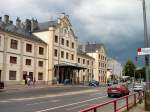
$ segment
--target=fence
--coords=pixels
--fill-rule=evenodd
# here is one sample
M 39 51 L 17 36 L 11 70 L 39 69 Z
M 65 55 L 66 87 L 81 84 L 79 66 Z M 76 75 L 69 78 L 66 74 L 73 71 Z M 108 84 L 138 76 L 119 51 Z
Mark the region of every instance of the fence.
M 139 93 L 135 93 L 119 98 L 114 100 L 110 100 L 110 101 L 99 104 L 82 110 L 79 112 L 120 112 L 124 110 L 129 110 L 129 108 L 137 104 L 144 95 L 144 93 L 142 92 L 137 92 Z

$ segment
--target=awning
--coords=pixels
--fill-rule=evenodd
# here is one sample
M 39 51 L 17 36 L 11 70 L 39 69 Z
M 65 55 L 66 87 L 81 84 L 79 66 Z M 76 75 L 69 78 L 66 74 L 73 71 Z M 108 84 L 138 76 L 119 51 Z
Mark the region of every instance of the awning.
M 59 63 L 61 64 L 56 64 L 53 66 L 57 67 L 68 68 L 80 70 L 82 69 L 86 69 L 88 68 L 78 65 L 80 64 L 76 64 L 64 63 Z

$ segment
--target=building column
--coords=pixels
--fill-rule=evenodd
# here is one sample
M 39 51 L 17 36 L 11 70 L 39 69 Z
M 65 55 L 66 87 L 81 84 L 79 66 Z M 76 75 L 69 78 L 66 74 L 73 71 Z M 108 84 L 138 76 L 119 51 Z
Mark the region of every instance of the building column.
M 49 30 L 49 36 L 48 49 L 48 84 L 51 84 L 49 85 L 53 84 L 54 74 L 54 59 L 53 61 L 54 53 L 54 43 L 55 29 L 54 27 L 50 27 Z
M 39 79 L 37 77 L 37 60 L 38 48 L 37 43 L 34 43 L 34 68 L 33 77 L 33 81 L 35 78 L 35 80 Z M 43 75 L 44 75 L 44 74 L 43 73 Z M 44 78 L 43 77 L 43 79 L 44 79 Z
M 21 43 L 20 56 L 20 81 L 24 80 L 23 79 L 23 54 L 24 48 L 23 50 L 24 44 L 23 38 L 22 40 L 21 38 Z
M 5 34 L 4 36 L 4 48 L 3 61 L 3 69 L 2 74 L 1 78 L 2 76 L 2 81 L 4 81 L 4 83 L 7 79 L 6 80 L 6 75 L 10 75 L 6 73 L 7 67 L 7 50 L 8 42 L 8 38 Z

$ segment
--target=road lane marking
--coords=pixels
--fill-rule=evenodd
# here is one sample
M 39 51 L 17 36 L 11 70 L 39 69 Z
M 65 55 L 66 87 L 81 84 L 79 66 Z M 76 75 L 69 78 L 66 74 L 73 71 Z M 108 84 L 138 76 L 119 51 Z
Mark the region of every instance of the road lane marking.
M 24 98 L 12 99 L 4 100 L 0 101 L 0 103 L 5 103 L 8 102 L 6 103 L 17 101 L 31 100 L 46 98 L 57 97 L 61 96 L 74 95 L 87 93 L 100 91 L 98 90 L 82 90 L 84 91 L 70 92 L 63 93 L 55 94 L 48 95 L 33 97 Z
M 68 111 L 76 109 L 82 107 L 89 105 L 91 104 L 83 104 L 85 105 L 76 106 L 72 108 L 66 109 Z
M 57 109 L 70 106 L 79 104 L 91 101 L 99 99 L 106 97 L 107 97 L 107 95 L 105 96 L 99 97 L 87 100 L 81 101 L 82 102 L 77 102 L 70 104 L 68 104 L 64 105 L 51 108 L 49 108 L 41 110 L 35 111 L 36 112 L 43 112 Z
M 51 101 L 39 102 L 33 103 L 25 104 L 29 106 L 36 105 L 44 103 L 52 102 L 53 103 L 60 102 L 60 100 L 49 100 Z
M 44 102 L 36 102 L 38 103 L 33 103 L 27 104 L 25 105 L 30 105 L 30 106 L 39 104 L 46 103 Z

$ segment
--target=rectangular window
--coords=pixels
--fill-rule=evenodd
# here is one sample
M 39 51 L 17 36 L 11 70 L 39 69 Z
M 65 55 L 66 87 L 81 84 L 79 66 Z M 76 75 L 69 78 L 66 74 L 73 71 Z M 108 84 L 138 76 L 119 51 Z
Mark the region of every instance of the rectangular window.
M 1 47 L 2 38 L 0 35 L 0 45 Z
M 39 67 L 43 67 L 43 61 L 39 61 L 38 63 Z
M 43 72 L 38 72 L 38 80 L 43 80 Z
M 28 52 L 32 52 L 32 45 L 30 44 L 26 44 L 26 51 Z
M 31 59 L 26 59 L 26 65 L 31 65 Z
M 80 63 L 80 58 L 78 58 L 78 63 Z
M 61 42 L 61 44 L 64 45 L 64 39 L 62 37 Z
M 55 35 L 55 43 L 58 43 L 58 36 Z
M 17 57 L 11 56 L 10 57 L 10 63 L 16 64 L 17 62 Z
M 99 59 L 101 59 L 101 55 L 99 53 Z
M 74 43 L 72 41 L 72 48 L 74 48 Z
M 89 60 L 87 60 L 87 65 L 89 65 Z
M 17 49 L 18 45 L 18 41 L 13 39 L 11 39 L 10 48 L 15 49 Z
M 93 60 L 92 62 L 92 67 L 93 65 Z
M 44 48 L 43 47 L 39 47 L 39 54 L 42 55 L 44 54 Z
M 69 59 L 69 53 L 66 53 L 66 59 Z
M 11 71 L 10 69 L 9 74 L 9 80 L 16 80 L 16 71 Z
M 71 60 L 74 60 L 74 55 L 72 53 L 71 58 Z
M 66 46 L 69 47 L 69 40 L 66 41 Z
M 101 67 L 101 63 L 99 61 L 99 67 Z
M 64 58 L 64 51 L 61 51 L 61 58 Z
M 85 64 L 85 59 L 83 59 L 83 64 Z
M 58 54 L 57 49 L 54 49 L 54 56 L 58 57 L 57 56 Z

